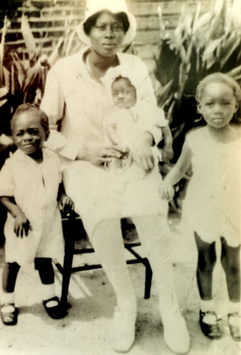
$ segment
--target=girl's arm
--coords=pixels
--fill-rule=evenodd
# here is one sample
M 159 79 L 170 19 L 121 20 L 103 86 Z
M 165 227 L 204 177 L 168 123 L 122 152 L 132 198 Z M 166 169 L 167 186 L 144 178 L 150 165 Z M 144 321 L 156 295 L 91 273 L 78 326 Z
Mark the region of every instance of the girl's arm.
M 162 150 L 162 158 L 164 162 L 169 162 L 173 157 L 173 152 L 172 145 L 173 141 L 171 132 L 169 127 L 168 125 L 162 127 L 162 131 L 164 142 L 164 146 Z
M 33 229 L 32 228 L 28 220 L 25 215 L 20 208 L 15 204 L 14 199 L 6 196 L 2 196 L 0 199 L 1 203 L 6 207 L 9 213 L 13 216 L 14 220 L 14 233 L 18 236 L 23 237 L 25 233 L 25 236 L 28 236 L 28 231 Z
M 185 174 L 191 163 L 192 153 L 189 147 L 187 142 L 185 142 L 183 146 L 182 153 L 173 169 L 168 173 L 162 184 L 160 188 L 160 193 L 162 197 L 168 200 L 172 199 L 174 195 L 174 192 L 173 185 L 180 181 L 180 180 Z

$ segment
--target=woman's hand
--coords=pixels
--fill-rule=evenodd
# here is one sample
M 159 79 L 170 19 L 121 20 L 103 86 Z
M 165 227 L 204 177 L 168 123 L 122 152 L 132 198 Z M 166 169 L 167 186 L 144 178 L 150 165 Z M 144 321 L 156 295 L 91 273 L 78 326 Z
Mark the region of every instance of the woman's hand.
M 110 162 L 112 158 L 116 158 L 119 159 L 123 158 L 126 153 L 127 153 L 127 149 L 122 148 L 117 145 L 102 146 L 102 145 L 90 145 L 85 147 L 81 150 L 77 156 L 76 160 L 84 160 L 89 162 L 94 165 L 99 166 L 106 162 Z
M 165 179 L 161 184 L 160 188 L 159 189 L 160 194 L 162 198 L 167 200 L 168 201 L 172 200 L 172 199 L 174 196 L 174 188 L 169 183 L 165 182 Z
M 154 158 L 151 147 L 153 140 L 152 136 L 149 132 L 144 132 L 129 146 L 130 154 L 133 160 L 137 165 L 140 169 L 142 169 L 145 173 L 149 173 L 154 167 Z
M 17 236 L 18 238 L 20 235 L 21 239 L 25 234 L 25 236 L 29 236 L 28 235 L 29 230 L 32 230 L 30 223 L 23 212 L 21 212 L 15 217 L 14 224 L 14 232 Z

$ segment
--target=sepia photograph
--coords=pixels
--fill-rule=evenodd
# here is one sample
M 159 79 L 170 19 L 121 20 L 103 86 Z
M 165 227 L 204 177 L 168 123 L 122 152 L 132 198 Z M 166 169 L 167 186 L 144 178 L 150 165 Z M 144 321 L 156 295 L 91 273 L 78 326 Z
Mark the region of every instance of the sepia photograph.
M 132 355 L 241 355 L 240 258 L 241 234 L 241 0 L 1 0 L 0 8 L 0 355 L 112 355 L 124 353 Z

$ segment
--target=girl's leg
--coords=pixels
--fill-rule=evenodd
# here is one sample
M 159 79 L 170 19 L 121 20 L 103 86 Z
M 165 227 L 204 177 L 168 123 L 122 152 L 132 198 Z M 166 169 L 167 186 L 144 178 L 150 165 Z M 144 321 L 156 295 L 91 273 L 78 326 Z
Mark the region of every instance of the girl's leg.
M 60 319 L 66 316 L 66 310 L 63 309 L 60 304 L 58 299 L 55 295 L 54 272 L 51 258 L 35 258 L 35 267 L 39 273 L 42 285 L 42 297 L 44 306 L 49 316 L 54 319 Z
M 194 232 L 195 239 L 198 251 L 197 276 L 198 289 L 200 294 L 201 300 L 206 301 L 212 300 L 212 280 L 213 272 L 216 261 L 215 242 L 211 243 L 211 244 L 206 242 L 202 240 L 196 232 Z
M 221 256 L 221 263 L 225 272 L 226 276 L 227 286 L 230 303 L 229 304 L 229 317 L 228 315 L 229 321 L 229 325 L 231 334 L 234 339 L 239 341 L 241 340 L 240 317 L 241 316 L 240 311 L 240 245 L 237 247 L 232 247 L 228 245 L 225 238 L 221 237 L 221 243 L 222 247 Z
M 3 290 L 1 302 L 2 303 L 1 310 L 1 317 L 3 324 L 8 325 L 15 325 L 17 322 L 17 314 L 18 314 L 17 310 L 14 305 L 15 301 L 15 295 L 14 293 L 16 282 L 17 277 L 20 267 L 16 262 L 12 263 L 5 263 L 3 270 L 2 277 L 2 292 Z
M 166 343 L 173 352 L 182 353 L 186 353 L 189 348 L 189 337 L 184 318 L 181 316 L 177 302 L 174 287 L 173 272 L 173 268 L 170 250 L 170 233 L 165 216 L 149 215 L 151 216 L 137 217 L 131 217 L 135 225 L 142 245 L 145 250 L 151 265 L 159 296 L 159 308 L 161 315 L 164 328 L 164 339 Z
M 221 243 L 222 247 L 221 256 L 221 263 L 225 272 L 226 276 L 227 286 L 230 302 L 236 303 L 240 302 L 240 245 L 237 247 L 232 247 L 228 245 L 225 238 L 221 237 Z
M 197 274 L 197 282 L 200 296 L 201 300 L 200 305 L 200 324 L 202 332 L 207 336 L 212 339 L 220 338 L 221 334 L 219 326 L 217 322 L 218 318 L 215 312 L 213 312 L 214 302 L 212 296 L 212 285 L 213 271 L 215 266 L 216 260 L 215 242 L 211 243 L 208 243 L 202 240 L 198 234 L 194 232 L 195 239 L 198 251 L 198 258 L 196 276 Z
M 97 225 L 90 239 L 97 256 L 113 287 L 117 298 L 117 308 L 114 314 L 112 329 L 112 347 L 117 351 L 123 352 L 128 350 L 134 342 L 135 332 L 136 308 L 136 298 L 134 293 L 125 259 L 123 239 L 120 224 L 120 220 L 116 219 L 111 219 L 102 221 Z

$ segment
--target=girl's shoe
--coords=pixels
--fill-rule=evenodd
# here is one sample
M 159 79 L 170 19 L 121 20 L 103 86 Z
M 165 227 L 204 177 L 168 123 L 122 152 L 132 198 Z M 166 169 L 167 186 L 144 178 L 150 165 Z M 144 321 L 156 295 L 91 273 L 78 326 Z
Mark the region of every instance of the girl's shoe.
M 231 337 L 232 335 L 233 340 L 237 341 L 241 341 L 241 328 L 240 330 L 241 322 L 241 317 L 239 313 L 237 312 L 233 313 L 228 314 L 228 321 Z
M 118 306 L 115 310 L 114 315 L 111 332 L 111 344 L 113 349 L 117 352 L 126 352 L 130 349 L 134 342 L 135 338 L 135 327 L 136 315 L 136 311 L 121 310 Z
M 63 307 L 59 301 L 58 297 L 56 296 L 49 299 L 43 301 L 43 304 L 48 315 L 53 319 L 59 319 L 64 318 L 67 314 L 67 312 L 65 308 L 63 308 Z M 51 307 L 51 303 L 57 304 Z
M 13 303 L 5 303 L 1 305 L 1 312 L 0 310 L 1 315 L 1 319 L 3 324 L 6 325 L 14 325 L 17 323 L 18 311 L 18 310 Z
M 204 335 L 205 335 L 211 339 L 217 339 L 221 338 L 221 331 L 218 322 L 220 320 L 217 316 L 215 312 L 211 311 L 203 312 L 200 310 L 200 316 L 199 320 L 201 329 Z

